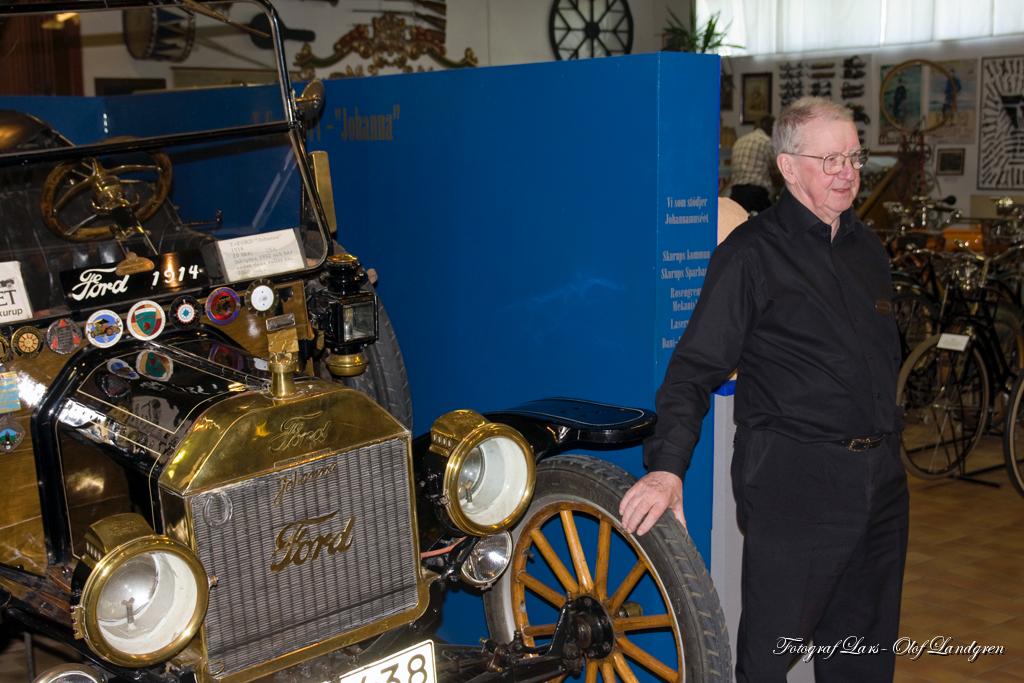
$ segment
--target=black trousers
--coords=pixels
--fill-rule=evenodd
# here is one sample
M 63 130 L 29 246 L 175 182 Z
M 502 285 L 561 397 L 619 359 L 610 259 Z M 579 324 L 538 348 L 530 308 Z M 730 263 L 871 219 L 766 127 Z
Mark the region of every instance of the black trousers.
M 899 437 L 890 436 L 877 448 L 855 453 L 838 444 L 802 444 L 776 432 L 738 429 L 731 471 L 739 521 L 744 534 L 742 574 L 742 610 L 738 634 L 736 676 L 738 683 L 785 682 L 788 669 L 801 657 L 813 657 L 816 683 L 891 682 L 895 663 L 892 647 L 898 636 L 900 601 L 908 531 L 908 497 L 905 475 L 899 455 Z

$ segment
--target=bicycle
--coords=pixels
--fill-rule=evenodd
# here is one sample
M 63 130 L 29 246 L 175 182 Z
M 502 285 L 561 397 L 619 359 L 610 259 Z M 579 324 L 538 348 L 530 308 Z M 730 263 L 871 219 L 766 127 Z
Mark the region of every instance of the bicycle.
M 879 234 L 890 256 L 894 294 L 892 303 L 901 341 L 901 356 L 905 359 L 917 344 L 934 333 L 939 317 L 939 303 L 943 290 L 932 265 L 931 254 L 944 246 L 943 229 L 960 218 L 962 214 L 952 206 L 957 201 L 953 195 L 939 200 L 921 196 L 913 196 L 909 203 L 885 202 L 884 206 L 889 216 L 889 224 L 893 229 Z
M 1024 373 L 1020 373 L 1009 394 L 1003 437 L 1004 459 L 1009 478 L 1018 493 L 1024 496 Z M 991 237 L 996 240 L 1006 240 L 1019 245 L 1024 238 L 1024 206 L 1016 205 L 1009 197 L 995 198 L 997 214 L 1003 219 L 990 224 L 989 229 Z M 1016 268 L 1006 268 L 997 276 L 1020 297 L 1024 297 L 1024 271 L 1018 263 Z
M 1024 249 L 1019 243 L 997 256 L 989 257 L 966 251 L 928 254 L 929 260 L 943 263 L 936 277 L 942 289 L 936 332 L 917 344 L 901 366 L 897 384 L 897 403 L 905 410 L 905 427 L 901 437 L 901 456 L 909 472 L 922 478 L 933 479 L 964 471 L 964 462 L 991 424 L 996 424 L 999 403 L 1010 396 L 1024 357 L 1023 315 L 1000 283 L 988 277 L 992 269 L 1014 258 Z M 1024 419 L 1022 415 L 1021 434 L 1012 438 L 1024 441 Z

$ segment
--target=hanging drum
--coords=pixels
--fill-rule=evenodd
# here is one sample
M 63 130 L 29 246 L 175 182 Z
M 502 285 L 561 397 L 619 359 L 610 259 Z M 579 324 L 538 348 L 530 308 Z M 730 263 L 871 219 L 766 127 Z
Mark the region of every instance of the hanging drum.
M 178 9 L 166 8 L 135 8 L 123 10 L 123 38 L 128 51 L 135 59 L 144 60 L 182 62 L 189 56 L 195 37 L 195 21 L 193 15 Z

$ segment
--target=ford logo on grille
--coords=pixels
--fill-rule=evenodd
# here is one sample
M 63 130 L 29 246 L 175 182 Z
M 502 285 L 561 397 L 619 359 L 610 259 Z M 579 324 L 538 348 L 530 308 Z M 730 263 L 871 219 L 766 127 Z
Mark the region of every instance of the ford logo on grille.
M 355 516 L 350 516 L 340 530 L 317 533 L 309 528 L 329 521 L 337 516 L 338 510 L 321 516 L 302 519 L 291 523 L 282 528 L 275 540 L 274 561 L 270 566 L 271 571 L 279 572 L 291 565 L 298 566 L 317 559 L 322 553 L 333 555 L 346 551 L 351 547 Z

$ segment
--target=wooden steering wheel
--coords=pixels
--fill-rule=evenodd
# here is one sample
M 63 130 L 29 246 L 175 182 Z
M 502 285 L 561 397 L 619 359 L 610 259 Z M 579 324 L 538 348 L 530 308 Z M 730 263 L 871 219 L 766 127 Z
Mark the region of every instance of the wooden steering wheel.
M 166 199 L 171 187 L 172 172 L 170 158 L 162 152 L 117 154 L 108 159 L 89 158 L 60 164 L 50 172 L 44 183 L 41 200 L 42 215 L 47 226 L 58 236 L 71 241 L 93 241 L 118 237 L 117 224 L 103 208 L 99 193 L 117 191 L 132 209 L 140 224 L 152 217 Z

